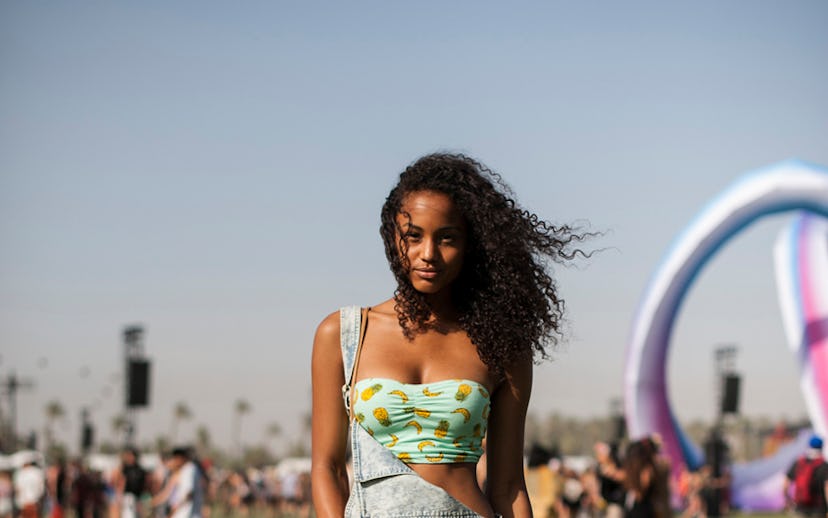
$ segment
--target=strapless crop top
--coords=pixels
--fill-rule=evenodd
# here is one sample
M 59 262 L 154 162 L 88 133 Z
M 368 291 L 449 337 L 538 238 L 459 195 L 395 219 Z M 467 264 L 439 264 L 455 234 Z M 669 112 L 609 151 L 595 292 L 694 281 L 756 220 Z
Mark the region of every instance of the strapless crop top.
M 388 448 L 402 461 L 408 463 L 445 463 L 476 462 L 483 453 L 482 442 L 486 432 L 490 405 L 490 395 L 484 387 L 475 381 L 458 379 L 446 380 L 423 384 L 408 384 L 385 378 L 368 378 L 358 381 L 355 386 L 354 419 L 379 442 Z

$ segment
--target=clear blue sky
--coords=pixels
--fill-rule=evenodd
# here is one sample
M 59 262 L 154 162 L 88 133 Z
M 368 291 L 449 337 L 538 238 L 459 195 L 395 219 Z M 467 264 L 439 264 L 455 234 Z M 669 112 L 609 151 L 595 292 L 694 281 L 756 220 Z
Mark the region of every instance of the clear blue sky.
M 828 4 L 822 1 L 742 1 L 585 3 L 534 2 L 518 5 L 489 2 L 349 3 L 248 2 L 240 4 L 201 2 L 3 2 L 0 10 L 0 376 L 12 370 L 36 382 L 36 388 L 20 396 L 20 429 L 42 429 L 44 403 L 58 398 L 70 412 L 63 433 L 74 438 L 81 406 L 90 405 L 103 438 L 120 405 L 121 328 L 136 321 L 146 325 L 147 352 L 154 362 L 152 408 L 140 414 L 140 439 L 169 432 L 174 402 L 187 401 L 195 418 L 183 426 L 178 439 L 189 439 L 196 425 L 206 423 L 220 443 L 230 445 L 233 400 L 244 396 L 254 408 L 242 431 L 247 443 L 261 441 L 267 422 L 282 421 L 288 440 L 297 437 L 310 400 L 309 363 L 312 333 L 320 318 L 342 305 L 378 303 L 394 289 L 377 232 L 380 206 L 401 168 L 421 154 L 442 149 L 469 152 L 502 173 L 522 204 L 554 222 L 585 221 L 610 233 L 595 245 L 614 247 L 578 267 L 557 271 L 569 310 L 570 338 L 551 363 L 538 368 L 531 411 L 589 416 L 607 413 L 610 398 L 619 397 L 629 323 L 647 281 L 671 242 L 704 204 L 744 172 L 791 157 L 828 165 Z M 688 296 L 675 332 L 670 364 L 672 398 L 680 419 L 713 416 L 712 349 L 723 342 L 740 344 L 738 366 L 745 376 L 742 408 L 748 414 L 796 417 L 804 413 L 793 359 L 784 345 L 772 276 L 771 245 L 786 217 L 775 217 L 752 227 L 717 256 Z

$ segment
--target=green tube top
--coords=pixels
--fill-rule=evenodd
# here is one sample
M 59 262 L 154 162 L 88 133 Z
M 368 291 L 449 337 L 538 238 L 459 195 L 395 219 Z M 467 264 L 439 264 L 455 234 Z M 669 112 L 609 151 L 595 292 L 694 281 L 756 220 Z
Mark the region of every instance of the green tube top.
M 454 463 L 467 462 L 476 463 L 483 452 L 482 441 L 485 435 L 490 407 L 490 395 L 482 385 L 472 380 L 459 379 L 445 380 L 423 384 L 409 384 L 386 378 L 367 378 L 357 382 L 355 386 L 354 419 L 379 442 L 388 448 L 402 461 L 408 463 Z

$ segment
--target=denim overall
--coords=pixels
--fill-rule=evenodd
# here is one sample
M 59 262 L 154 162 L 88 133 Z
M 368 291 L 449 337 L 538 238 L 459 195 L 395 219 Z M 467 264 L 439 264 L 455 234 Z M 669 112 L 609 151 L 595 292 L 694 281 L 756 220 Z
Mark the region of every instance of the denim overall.
M 445 517 L 480 518 L 480 516 L 454 498 L 441 488 L 426 481 L 370 435 L 355 421 L 351 420 L 350 433 L 354 479 L 345 511 L 345 518 L 388 518 Z M 340 309 L 341 344 L 346 385 L 342 387 L 346 408 L 350 409 L 349 396 L 360 331 L 361 309 L 355 306 Z

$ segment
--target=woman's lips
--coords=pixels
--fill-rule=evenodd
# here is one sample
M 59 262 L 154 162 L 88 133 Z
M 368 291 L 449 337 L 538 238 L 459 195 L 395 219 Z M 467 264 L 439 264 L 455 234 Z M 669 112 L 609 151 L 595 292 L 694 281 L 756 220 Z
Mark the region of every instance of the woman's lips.
M 415 273 L 420 277 L 424 279 L 433 279 L 439 274 L 438 270 L 415 269 Z

